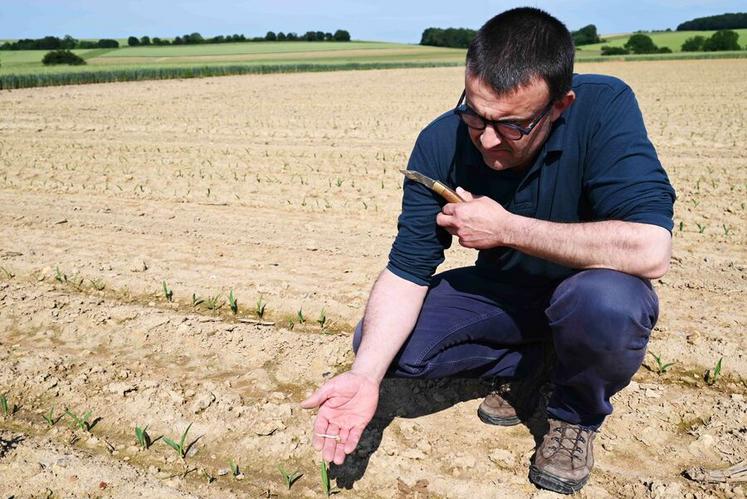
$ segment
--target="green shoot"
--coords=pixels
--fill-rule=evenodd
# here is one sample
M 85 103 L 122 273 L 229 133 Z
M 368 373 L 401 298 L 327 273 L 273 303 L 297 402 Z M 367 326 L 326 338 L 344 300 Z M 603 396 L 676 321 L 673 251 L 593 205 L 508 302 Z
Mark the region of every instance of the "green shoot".
M 326 462 L 323 459 L 320 463 L 320 467 L 321 481 L 322 487 L 325 494 L 328 498 L 331 494 L 331 485 L 328 473 L 327 466 Z
M 96 290 L 101 291 L 105 288 L 105 284 L 103 280 L 97 279 L 90 279 L 91 284 Z
M 304 475 L 300 471 L 296 471 L 292 473 L 287 472 L 282 465 L 278 465 L 278 468 L 289 491 L 293 484 L 299 479 Z
M 173 301 L 173 290 L 170 289 L 167 285 L 165 279 L 162 283 L 164 296 L 169 302 Z
M 60 283 L 66 283 L 67 281 L 67 276 L 63 273 L 60 270 L 58 266 L 56 266 L 55 273 L 55 280 L 56 280 Z
M 1 396 L 0 394 L 0 409 L 2 412 L 4 417 L 6 417 L 12 414 L 9 408 L 9 406 L 6 394 L 2 394 Z
M 236 315 L 238 311 L 238 303 L 233 293 L 233 291 L 231 288 L 229 295 L 229 302 L 230 308 L 233 314 Z
M 209 484 L 216 480 L 216 478 L 207 471 L 208 470 L 202 469 L 202 473 L 206 480 L 208 484 Z
M 326 323 L 327 323 L 327 319 L 326 314 L 324 308 L 321 309 L 320 315 L 317 321 L 322 329 L 324 328 Z
M 192 306 L 195 307 L 203 303 L 204 301 L 203 299 L 199 297 L 194 293 L 192 295 Z
M 173 440 L 167 437 L 163 437 L 163 441 L 177 452 L 181 459 L 184 459 L 186 456 L 187 448 L 185 445 L 186 437 L 188 432 L 191 427 L 192 423 L 190 423 L 181 436 L 179 444 Z
M 684 229 L 684 221 L 680 221 L 679 224 L 679 230 L 681 233 Z
M 698 227 L 698 232 L 701 234 L 703 234 L 707 226 L 696 222 L 696 226 Z
M 262 299 L 262 298 L 261 294 L 256 303 L 256 305 L 255 312 L 258 318 L 262 319 L 264 315 L 266 306 L 267 305 Z
M 303 314 L 302 308 L 300 308 L 297 313 L 297 319 L 300 324 L 306 323 L 305 322 L 306 320 Z
M 240 473 L 239 467 L 235 461 L 234 459 L 231 459 L 229 463 L 230 471 L 231 469 L 232 476 L 237 477 Z
M 221 295 L 219 294 L 214 295 L 214 296 L 207 298 L 204 302 L 206 308 L 212 311 L 218 310 L 225 304 L 221 299 Z
M 16 276 L 15 275 L 4 267 L 0 266 L 0 271 L 5 275 L 7 279 L 11 279 Z
M 649 352 L 654 358 L 656 362 L 657 374 L 661 375 L 666 373 L 672 365 L 673 365 L 677 362 L 663 363 L 661 358 L 652 352 Z
M 81 416 L 77 415 L 68 409 L 66 409 L 65 414 L 73 419 L 71 427 L 77 427 L 77 428 L 90 433 L 91 428 L 91 424 L 89 420 L 91 416 L 91 411 L 87 411 Z
M 147 431 L 148 426 L 147 425 L 143 428 L 136 426 L 135 429 L 135 434 L 138 445 L 144 450 L 148 449 L 152 443 L 150 436 Z
M 713 370 L 709 369 L 706 372 L 704 378 L 706 382 L 709 386 L 713 386 L 717 381 L 720 375 L 722 367 L 722 363 L 723 357 L 721 357 L 716 364 Z
M 724 235 L 727 236 L 729 235 L 732 229 L 732 228 L 726 225 L 727 224 L 722 224 Z
M 47 413 L 42 415 L 43 419 L 51 426 L 53 426 L 61 419 L 63 415 L 62 415 L 55 417 L 54 414 L 54 406 L 52 406 Z

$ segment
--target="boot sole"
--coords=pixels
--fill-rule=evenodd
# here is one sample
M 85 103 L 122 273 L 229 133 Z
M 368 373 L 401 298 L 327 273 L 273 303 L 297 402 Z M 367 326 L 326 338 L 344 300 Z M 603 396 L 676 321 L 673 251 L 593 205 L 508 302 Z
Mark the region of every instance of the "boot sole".
M 582 479 L 576 482 L 563 479 L 549 473 L 541 471 L 532 464 L 529 471 L 529 478 L 531 482 L 540 487 L 554 492 L 568 495 L 577 492 L 584 487 L 587 482 L 589 477 L 588 475 Z
M 521 422 L 520 418 L 516 416 L 509 418 L 502 418 L 491 415 L 484 412 L 479 407 L 477 412 L 479 419 L 483 422 L 487 424 L 499 426 L 515 426 Z

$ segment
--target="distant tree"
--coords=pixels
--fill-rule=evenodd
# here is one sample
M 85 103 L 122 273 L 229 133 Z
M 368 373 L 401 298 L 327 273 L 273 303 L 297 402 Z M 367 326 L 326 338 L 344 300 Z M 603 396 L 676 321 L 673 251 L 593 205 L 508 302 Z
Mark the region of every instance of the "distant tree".
M 172 45 L 183 45 L 184 43 L 184 42 L 180 36 L 176 36 L 178 37 L 175 37 L 172 43 L 174 44 Z
M 85 40 L 81 41 L 79 41 L 76 48 L 83 49 L 91 49 L 98 48 L 98 43 L 93 41 Z
M 159 37 L 153 37 L 152 42 L 153 45 L 159 45 L 157 46 L 168 45 L 170 41 L 162 39 Z
M 316 40 L 319 41 L 324 41 L 325 37 L 325 33 L 321 31 L 316 31 L 315 34 Z
M 135 36 L 129 36 L 127 42 L 129 47 L 130 46 L 139 46 L 140 44 L 140 40 Z
M 684 43 L 682 44 L 681 49 L 684 52 L 691 52 L 702 51 L 705 40 L 704 36 L 697 35 L 686 39 Z
M 303 36 L 302 34 L 301 39 L 305 41 L 315 41 L 316 39 L 316 32 L 314 31 L 307 31 Z
M 574 43 L 577 46 L 598 43 L 602 41 L 598 35 L 596 25 L 591 24 L 571 33 Z
M 76 48 L 79 42 L 78 40 L 69 35 L 65 35 L 62 40 L 60 47 L 63 49 L 72 49 Z
M 86 64 L 86 61 L 76 54 L 67 49 L 61 49 L 48 52 L 43 56 L 42 63 L 45 65 L 55 65 L 59 64 L 78 65 L 82 65 Z
M 151 40 L 149 36 L 142 36 L 140 40 L 140 44 L 146 46 L 148 46 L 152 44 Z
M 111 39 L 100 39 L 97 43 L 97 47 L 100 48 L 119 48 L 119 43 L 117 40 Z
M 741 48 L 738 43 L 739 34 L 737 32 L 730 30 L 720 30 L 704 41 L 703 48 L 704 51 L 717 51 L 736 50 L 740 50 Z
M 196 32 L 189 34 L 185 35 L 182 37 L 185 44 L 199 44 L 204 43 L 205 40 L 201 34 L 197 32 Z
M 624 47 L 634 54 L 649 54 L 658 52 L 658 48 L 649 36 L 641 33 L 631 35 Z
M 324 35 L 324 40 L 327 41 L 333 41 L 334 39 L 334 38 L 333 34 L 329 32 L 325 32 Z
M 337 29 L 333 35 L 334 40 L 336 41 L 340 41 L 349 42 L 351 38 L 350 39 L 350 34 L 347 30 Z
M 747 28 L 747 13 L 727 13 L 719 15 L 698 18 L 682 23 L 676 27 L 677 31 L 697 30 L 707 30 L 738 29 Z
M 601 56 L 618 55 L 626 55 L 630 53 L 630 51 L 624 47 L 608 46 L 601 46 Z
M 298 35 L 294 32 L 288 32 L 286 36 L 286 40 L 291 41 L 297 41 L 298 39 Z
M 437 46 L 442 47 L 467 48 L 477 32 L 473 30 L 464 28 L 450 28 L 444 29 L 432 27 L 425 29 L 421 37 L 421 45 Z
M 666 53 L 672 53 L 672 50 L 668 47 L 664 46 L 666 47 L 660 47 L 657 49 L 657 53 L 663 54 Z
M 277 40 L 280 41 L 284 41 L 286 40 L 286 36 L 285 33 L 281 32 L 278 32 L 277 35 Z
M 277 39 L 277 35 L 272 31 L 268 31 L 265 36 L 265 40 L 268 41 L 276 41 Z

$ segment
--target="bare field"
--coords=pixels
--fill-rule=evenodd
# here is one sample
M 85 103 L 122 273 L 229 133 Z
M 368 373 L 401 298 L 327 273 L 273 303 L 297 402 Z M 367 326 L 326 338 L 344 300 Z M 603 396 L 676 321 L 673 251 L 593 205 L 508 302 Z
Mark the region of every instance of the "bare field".
M 136 82 L 5 91 L 0 96 L 0 391 L 18 411 L 0 420 L 0 492 L 6 496 L 172 497 L 321 496 L 318 457 L 310 445 L 312 415 L 296 405 L 310 389 L 351 363 L 350 332 L 361 315 L 370 286 L 386 262 L 399 211 L 402 169 L 420 128 L 455 103 L 463 86 L 460 67 Z M 577 71 L 619 75 L 635 89 L 652 139 L 678 193 L 671 272 L 655 283 L 663 310 L 648 351 L 675 365 L 658 376 L 652 355 L 630 386 L 614 398 L 615 412 L 602 428 L 596 444 L 596 469 L 580 497 L 742 497 L 747 490 L 735 484 L 699 484 L 680 476 L 687 467 L 723 468 L 747 458 L 747 311 L 747 151 L 747 60 L 578 64 Z M 550 497 L 527 482 L 527 464 L 543 425 L 540 417 L 529 425 L 505 429 L 482 426 L 474 412 L 488 387 L 476 381 L 390 382 L 384 384 L 380 410 L 355 455 L 331 473 L 342 497 Z M 192 422 L 188 442 L 198 437 L 184 462 L 159 439 L 148 451 L 137 449 L 133 427 L 148 425 L 150 436 L 175 438 Z M 68 428 L 69 416 L 50 426 L 42 416 L 54 407 L 53 414 L 92 412 L 90 432 Z M 476 254 L 457 246 L 449 250 L 446 269 L 472 263 Z M 304 474 L 288 492 L 277 469 L 278 464 Z M 704 382 L 703 373 L 723 357 L 722 377 L 711 387 Z M 241 481 L 220 473 L 233 458 L 245 476 Z M 229 312 L 229 290 L 238 298 L 238 315 Z M 267 305 L 261 321 L 255 314 L 259 299 Z M 163 281 L 173 292 L 173 303 L 164 298 Z

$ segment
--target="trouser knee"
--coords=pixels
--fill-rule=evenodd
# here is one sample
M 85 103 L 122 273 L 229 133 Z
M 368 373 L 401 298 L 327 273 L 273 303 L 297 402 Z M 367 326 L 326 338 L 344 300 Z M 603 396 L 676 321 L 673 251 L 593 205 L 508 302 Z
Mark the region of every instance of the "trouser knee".
M 658 300 L 648 280 L 608 269 L 594 269 L 580 272 L 562 282 L 553 294 L 546 312 L 552 332 L 556 350 L 591 354 L 630 351 L 643 351 L 647 344 L 650 333 L 658 318 Z

